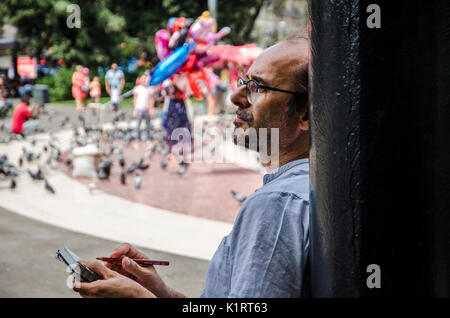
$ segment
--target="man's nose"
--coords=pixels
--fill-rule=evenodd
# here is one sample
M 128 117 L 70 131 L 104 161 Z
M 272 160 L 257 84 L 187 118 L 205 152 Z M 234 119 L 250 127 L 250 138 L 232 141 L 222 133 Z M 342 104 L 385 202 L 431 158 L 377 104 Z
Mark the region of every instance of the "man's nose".
M 232 103 L 240 108 L 247 108 L 251 106 L 251 105 L 248 101 L 246 93 L 246 87 L 247 86 L 243 85 L 239 87 L 235 90 L 235 92 L 231 95 L 230 99 Z

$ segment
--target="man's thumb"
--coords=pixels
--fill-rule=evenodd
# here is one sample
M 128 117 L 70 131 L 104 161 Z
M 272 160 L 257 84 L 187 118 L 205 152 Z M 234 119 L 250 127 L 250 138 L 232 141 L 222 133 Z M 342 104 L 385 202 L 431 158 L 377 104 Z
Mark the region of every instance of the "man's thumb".
M 127 257 L 124 257 L 122 260 L 122 268 L 123 268 L 128 272 L 133 275 L 137 277 L 140 277 L 143 273 L 143 268 L 136 263 L 136 262 L 131 259 Z

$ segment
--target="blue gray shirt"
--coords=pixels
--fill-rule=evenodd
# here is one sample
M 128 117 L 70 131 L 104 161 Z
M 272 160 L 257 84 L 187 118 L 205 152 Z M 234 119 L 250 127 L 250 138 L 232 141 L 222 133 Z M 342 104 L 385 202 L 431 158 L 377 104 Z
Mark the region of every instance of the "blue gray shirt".
M 309 206 L 309 164 L 308 159 L 300 159 L 286 164 L 271 173 L 264 175 L 263 186 L 259 189 L 245 201 L 240 210 L 231 233 L 223 239 L 212 259 L 208 269 L 205 287 L 200 297 L 262 297 L 301 297 L 303 278 L 309 251 L 309 225 L 310 221 Z
M 123 74 L 122 70 L 118 69 L 114 72 L 111 68 L 110 70 L 108 70 L 105 76 L 106 80 L 107 80 L 111 88 L 120 88 L 121 86 L 121 81 L 124 76 L 124 72 Z

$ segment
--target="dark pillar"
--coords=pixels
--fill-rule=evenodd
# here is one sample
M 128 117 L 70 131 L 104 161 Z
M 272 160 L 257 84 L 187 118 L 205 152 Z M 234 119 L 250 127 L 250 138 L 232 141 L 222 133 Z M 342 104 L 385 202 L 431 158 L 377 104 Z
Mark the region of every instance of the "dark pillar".
M 310 0 L 311 73 L 311 164 L 312 245 L 311 249 L 312 293 L 316 297 L 431 296 L 450 297 L 450 1 L 377 0 L 367 1 L 348 0 L 344 1 Z M 366 272 L 369 264 L 378 264 L 381 270 L 381 288 L 369 289 L 365 283 L 370 274 Z M 377 3 L 381 10 L 381 28 L 370 29 L 367 25 L 367 6 Z

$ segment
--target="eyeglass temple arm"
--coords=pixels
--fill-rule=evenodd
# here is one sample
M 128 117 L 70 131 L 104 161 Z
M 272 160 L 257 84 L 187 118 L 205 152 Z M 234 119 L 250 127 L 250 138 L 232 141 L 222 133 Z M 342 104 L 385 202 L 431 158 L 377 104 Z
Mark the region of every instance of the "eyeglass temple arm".
M 296 94 L 303 95 L 308 94 L 306 93 L 294 92 L 281 89 L 269 87 L 267 86 L 259 85 L 259 88 L 271 90 L 276 91 L 292 94 Z

